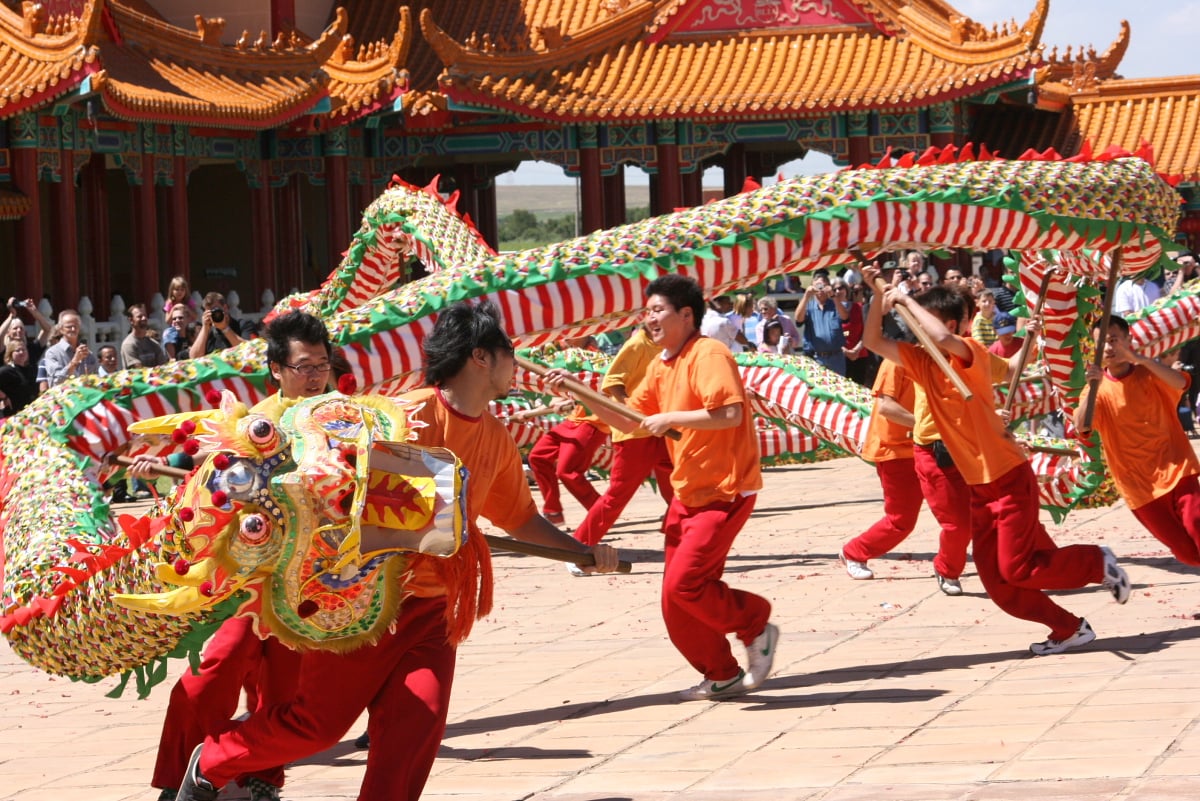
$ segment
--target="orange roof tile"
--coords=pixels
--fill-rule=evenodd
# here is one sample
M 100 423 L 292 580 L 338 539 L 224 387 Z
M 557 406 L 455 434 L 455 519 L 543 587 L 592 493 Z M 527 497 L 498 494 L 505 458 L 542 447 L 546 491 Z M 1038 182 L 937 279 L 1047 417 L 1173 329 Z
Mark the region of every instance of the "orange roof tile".
M 528 54 L 485 53 L 454 41 L 426 12 L 421 15 L 422 31 L 447 65 L 447 78 L 440 87 L 452 100 L 557 120 L 644 120 L 675 116 L 718 118 L 827 113 L 832 110 L 862 110 L 931 105 L 1025 77 L 1039 62 L 1039 54 L 1028 46 L 997 58 L 966 52 L 953 60 L 929 47 L 930 32 L 896 39 L 862 27 L 817 33 L 765 31 L 670 39 L 656 45 L 635 37 L 612 43 L 604 41 L 603 32 L 583 32 L 556 52 Z M 604 24 L 609 30 L 638 23 L 638 6 Z
M 112 0 L 107 0 L 120 39 L 100 42 L 102 72 L 93 78 L 93 85 L 113 115 L 132 120 L 194 124 L 201 123 L 257 129 L 275 127 L 300 116 L 325 97 L 329 77 L 318 68 L 340 43 L 342 31 L 333 25 L 315 42 L 308 45 L 294 39 L 243 44 L 238 47 L 221 46 L 217 35 L 206 40 L 205 27 L 221 24 L 215 20 L 198 21 L 198 31 L 187 31 Z
M 99 69 L 97 48 L 92 43 L 101 16 L 94 3 L 88 3 L 81 17 L 49 17 L 38 7 L 26 7 L 24 15 L 19 16 L 7 7 L 0 4 L 0 119 L 14 116 L 24 111 L 41 106 L 76 89 L 87 75 Z
M 1134 151 L 1145 141 L 1154 148 L 1155 169 L 1162 174 L 1180 176 L 1187 181 L 1200 181 L 1200 75 L 1170 78 L 1105 81 L 1092 89 L 1071 95 L 1071 111 L 1076 122 L 1075 139 L 1064 146 L 1063 152 L 1074 152 L 1085 140 L 1098 150 L 1113 144 Z

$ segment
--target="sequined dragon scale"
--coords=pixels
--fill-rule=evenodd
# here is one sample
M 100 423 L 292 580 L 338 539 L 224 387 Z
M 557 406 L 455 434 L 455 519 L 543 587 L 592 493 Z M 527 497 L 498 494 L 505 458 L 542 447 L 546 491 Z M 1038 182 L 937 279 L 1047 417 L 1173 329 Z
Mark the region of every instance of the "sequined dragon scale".
M 1178 197 L 1144 159 L 1109 151 L 1093 160 L 978 160 L 949 148 L 897 166 L 865 168 L 789 181 L 707 205 L 516 254 L 496 255 L 435 192 L 398 181 L 368 208 L 343 261 L 319 290 L 283 300 L 278 309 L 304 308 L 323 317 L 348 360 L 358 388 L 379 395 L 394 395 L 419 383 L 420 343 L 439 311 L 455 301 L 487 298 L 498 303 L 518 345 L 527 348 L 628 324 L 638 317 L 645 283 L 663 273 L 691 274 L 711 293 L 737 291 L 782 274 L 852 263 L 851 247 L 869 252 L 908 246 L 1105 254 L 1120 249 L 1126 274 L 1157 264 L 1178 218 Z M 50 391 L 0 428 L 0 529 L 3 551 L 0 629 L 20 656 L 45 671 L 89 680 L 134 671 L 146 685 L 165 655 L 194 655 L 218 611 L 173 618 L 140 615 L 115 604 L 112 596 L 155 594 L 167 589 L 155 569 L 164 556 L 163 538 L 143 519 L 113 519 L 103 498 L 95 465 L 128 443 L 127 426 L 134 421 L 205 408 L 209 391 L 226 389 L 249 406 L 267 394 L 263 343 L 256 340 L 207 358 L 69 382 Z M 750 355 L 739 362 L 752 395 L 766 461 L 799 460 L 858 453 L 869 407 L 866 393 L 805 360 Z M 1060 493 L 1047 501 L 1061 511 L 1100 485 L 1065 479 Z M 1103 259 L 1071 258 L 1069 269 L 1091 280 L 1103 278 Z M 412 261 L 422 262 L 429 278 L 403 284 Z M 1080 472 L 1083 458 L 1053 469 Z M 527 391 L 537 392 L 535 377 L 521 376 Z M 1195 326 L 1198 314 L 1185 315 L 1178 327 Z

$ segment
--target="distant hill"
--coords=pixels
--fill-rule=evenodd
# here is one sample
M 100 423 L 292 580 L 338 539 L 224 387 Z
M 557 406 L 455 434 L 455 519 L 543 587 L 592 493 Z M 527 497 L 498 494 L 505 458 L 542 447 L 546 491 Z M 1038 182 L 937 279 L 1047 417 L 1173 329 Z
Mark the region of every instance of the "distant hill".
M 561 216 L 576 212 L 577 208 L 576 187 L 571 185 L 513 186 L 499 185 L 496 190 L 498 216 L 503 217 L 518 209 L 528 211 L 539 217 L 552 216 Z M 649 207 L 649 187 L 645 185 L 639 186 L 626 186 L 626 208 Z

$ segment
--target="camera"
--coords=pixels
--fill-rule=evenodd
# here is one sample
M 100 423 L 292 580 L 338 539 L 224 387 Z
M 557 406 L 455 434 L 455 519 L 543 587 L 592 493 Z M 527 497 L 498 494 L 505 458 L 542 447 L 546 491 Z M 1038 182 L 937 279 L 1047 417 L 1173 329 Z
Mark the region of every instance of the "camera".
M 78 346 L 87 346 L 88 342 L 87 338 L 83 337 L 80 337 L 78 341 Z
M 210 315 L 212 322 L 217 323 L 223 322 L 225 318 L 225 314 L 223 310 L 219 308 L 213 308 Z

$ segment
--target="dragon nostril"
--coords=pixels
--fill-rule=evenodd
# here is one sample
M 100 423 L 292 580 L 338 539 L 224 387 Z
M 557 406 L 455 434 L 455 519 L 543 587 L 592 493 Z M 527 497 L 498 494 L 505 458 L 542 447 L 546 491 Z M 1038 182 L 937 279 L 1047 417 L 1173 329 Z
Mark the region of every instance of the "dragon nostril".
M 319 611 L 319 607 L 317 603 L 311 599 L 307 599 L 298 604 L 296 611 L 298 616 L 303 619 L 307 619 L 315 614 Z

